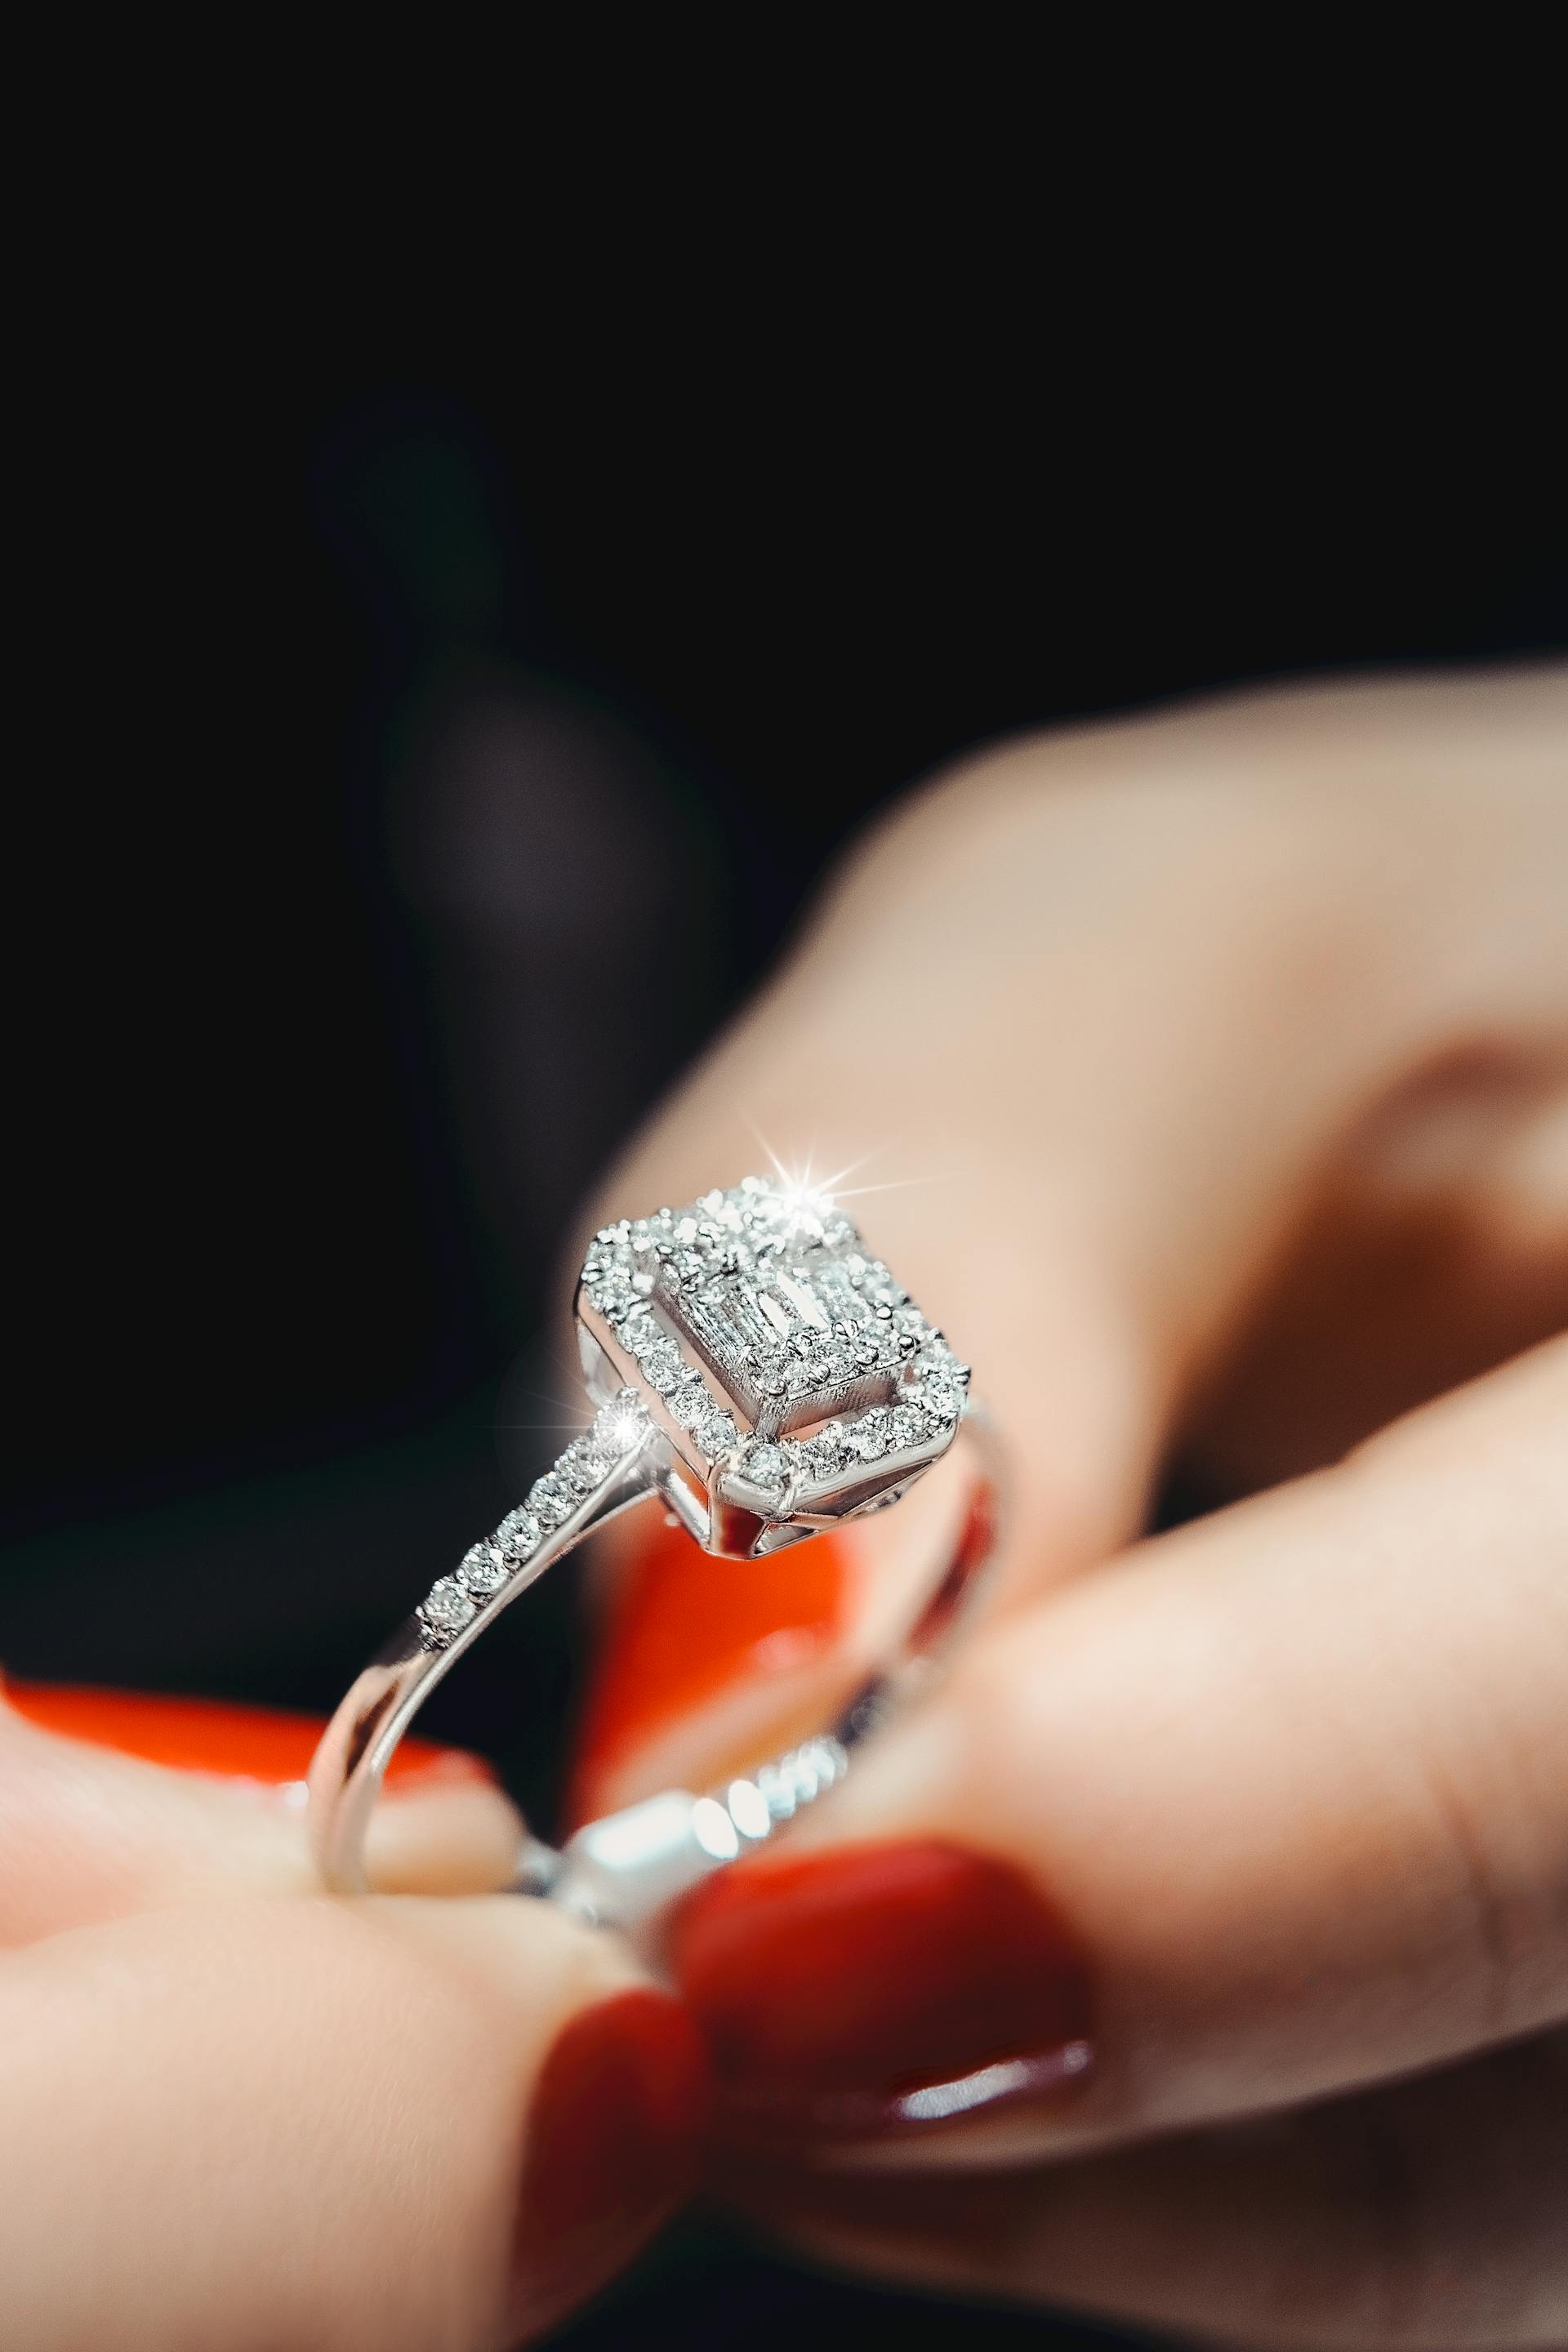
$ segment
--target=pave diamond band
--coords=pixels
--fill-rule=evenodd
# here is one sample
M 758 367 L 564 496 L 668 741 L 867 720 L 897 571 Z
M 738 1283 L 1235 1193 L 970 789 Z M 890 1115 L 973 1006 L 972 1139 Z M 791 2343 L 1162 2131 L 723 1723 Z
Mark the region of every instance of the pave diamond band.
M 532 1565 L 543 1544 L 595 1500 L 651 1433 L 651 1426 L 636 1391 L 626 1389 L 601 1408 L 594 1423 L 533 1485 L 524 1503 L 508 1514 L 491 1536 L 470 1547 L 454 1573 L 437 1580 L 415 1612 L 422 1645 L 428 1651 L 443 1651 L 470 1628 L 486 1605 L 510 1598 L 548 1564 L 543 1559 Z
M 347 1693 L 320 1745 L 310 1776 L 311 1838 L 327 1884 L 339 1891 L 363 1890 L 365 1831 L 388 1761 L 427 1694 L 499 1612 L 610 1517 L 656 1496 L 704 1548 L 744 1562 L 896 1501 L 965 1429 L 984 1434 L 968 1394 L 968 1370 L 831 1200 L 785 1182 L 751 1178 L 690 1205 L 601 1229 L 587 1252 L 577 1297 L 579 1349 L 595 1417 L 493 1531 L 436 1580 L 403 1627 Z M 757 1846 L 844 1776 L 853 1749 L 950 1630 L 955 1600 L 987 1556 L 994 1517 L 988 1477 L 972 1511 L 962 1558 L 837 1724 L 803 1746 L 707 1795 L 672 1790 L 579 1831 L 560 1854 L 531 1839 L 520 1859 L 516 1885 L 604 1924 L 641 1928 L 700 1877 Z

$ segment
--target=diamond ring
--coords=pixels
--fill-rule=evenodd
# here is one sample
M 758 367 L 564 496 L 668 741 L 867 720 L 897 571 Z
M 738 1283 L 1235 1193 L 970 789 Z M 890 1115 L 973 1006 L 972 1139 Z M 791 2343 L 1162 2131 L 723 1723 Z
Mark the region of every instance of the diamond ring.
M 582 1368 L 595 1418 L 489 1537 L 471 1548 L 350 1688 L 322 1738 L 309 1776 L 311 1837 L 326 1883 L 339 1892 L 364 1891 L 364 1832 L 390 1757 L 430 1690 L 505 1605 L 592 1531 L 631 1506 L 656 1496 L 705 1549 L 743 1563 L 897 1502 L 964 1431 L 985 1435 L 963 1364 L 831 1198 L 784 1181 L 752 1177 L 685 1207 L 605 1227 L 592 1241 L 574 1306 Z M 709 1795 L 671 1790 L 578 1830 L 560 1853 L 530 1839 L 514 1884 L 603 1924 L 638 1928 L 710 1872 L 758 1845 L 845 1773 L 854 1746 L 925 1672 L 993 1543 L 994 1481 L 988 1470 L 974 1496 L 959 1557 L 919 1604 L 881 1667 L 820 1737 Z

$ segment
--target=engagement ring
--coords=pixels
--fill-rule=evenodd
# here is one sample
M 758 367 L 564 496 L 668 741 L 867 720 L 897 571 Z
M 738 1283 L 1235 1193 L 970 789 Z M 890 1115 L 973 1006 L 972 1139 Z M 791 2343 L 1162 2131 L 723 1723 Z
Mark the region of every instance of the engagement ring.
M 744 1563 L 897 1502 L 978 1418 L 968 1394 L 969 1371 L 830 1197 L 782 1181 L 752 1177 L 685 1207 L 605 1227 L 593 1240 L 574 1302 L 582 1370 L 596 1416 L 493 1532 L 436 1583 L 380 1656 L 352 1685 L 323 1737 L 310 1773 L 310 1824 L 318 1862 L 334 1891 L 364 1891 L 364 1831 L 389 1759 L 427 1694 L 507 1603 L 595 1528 L 632 1505 L 657 1496 L 706 1550 Z M 670 1790 L 580 1829 L 559 1853 L 531 1839 L 520 1861 L 516 1885 L 602 1924 L 637 1928 L 709 1873 L 758 1845 L 845 1773 L 852 1749 L 929 1664 L 993 1543 L 994 1488 L 987 1475 L 972 1501 L 964 1539 L 877 1672 L 818 1738 L 707 1795 Z

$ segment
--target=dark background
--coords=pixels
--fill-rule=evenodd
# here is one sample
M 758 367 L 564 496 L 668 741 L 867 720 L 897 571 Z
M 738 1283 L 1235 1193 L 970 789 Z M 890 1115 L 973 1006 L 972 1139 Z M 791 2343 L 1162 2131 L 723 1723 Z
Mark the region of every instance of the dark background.
M 10 1079 L 9 1421 L 0 1653 L 16 1674 L 229 1695 L 325 1710 L 393 1620 L 540 1465 L 571 1396 L 553 1263 L 573 1204 L 628 1127 L 765 965 L 845 835 L 923 770 L 1006 730 L 1295 670 L 1521 656 L 1562 644 L 1565 612 L 1560 407 L 1544 282 L 1432 155 L 1375 224 L 1308 215 L 1243 247 L 1169 221 L 1155 184 L 1131 246 L 1109 251 L 1090 223 L 1105 174 L 1065 215 L 878 197 L 850 219 L 694 247 L 682 208 L 645 210 L 634 184 L 605 237 L 563 201 L 426 311 L 395 289 L 432 272 L 395 198 L 339 220 L 304 297 L 280 292 L 261 221 L 162 266 L 159 224 L 192 215 L 189 184 L 127 227 L 104 210 L 30 360 L 14 488 L 37 519 L 13 557 L 30 625 L 16 699 Z M 885 2326 L 905 2341 L 1038 2341 L 1036 2323 L 948 2313 L 797 2278 L 717 2236 L 693 2231 L 578 2331 L 582 2342 L 851 2343 Z M 434 1724 L 500 1756 L 530 1808 L 547 1817 L 577 1650 L 569 1579 L 478 1653 Z

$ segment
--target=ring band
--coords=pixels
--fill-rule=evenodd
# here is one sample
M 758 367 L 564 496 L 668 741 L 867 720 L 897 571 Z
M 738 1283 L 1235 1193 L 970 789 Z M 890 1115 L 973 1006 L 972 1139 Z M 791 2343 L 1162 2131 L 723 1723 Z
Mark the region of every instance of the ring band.
M 603 1229 L 588 1251 L 575 1302 L 580 1353 L 595 1418 L 494 1531 L 443 1578 L 348 1691 L 321 1739 L 309 1774 L 310 1835 L 323 1879 L 334 1892 L 365 1892 L 364 1838 L 388 1762 L 427 1696 L 500 1611 L 588 1536 L 632 1506 L 656 1496 L 704 1548 L 743 1562 L 895 1503 L 950 1447 L 961 1426 L 992 1453 L 987 1422 L 968 1396 L 968 1372 L 831 1200 L 805 1189 L 754 1177 L 681 1210 Z M 670 1790 L 579 1829 L 560 1853 L 530 1838 L 512 1883 L 597 1923 L 637 1930 L 711 1871 L 759 1845 L 843 1776 L 854 1748 L 928 1672 L 995 1542 L 997 1479 L 985 1459 L 957 1551 L 875 1674 L 822 1735 L 709 1796 Z

